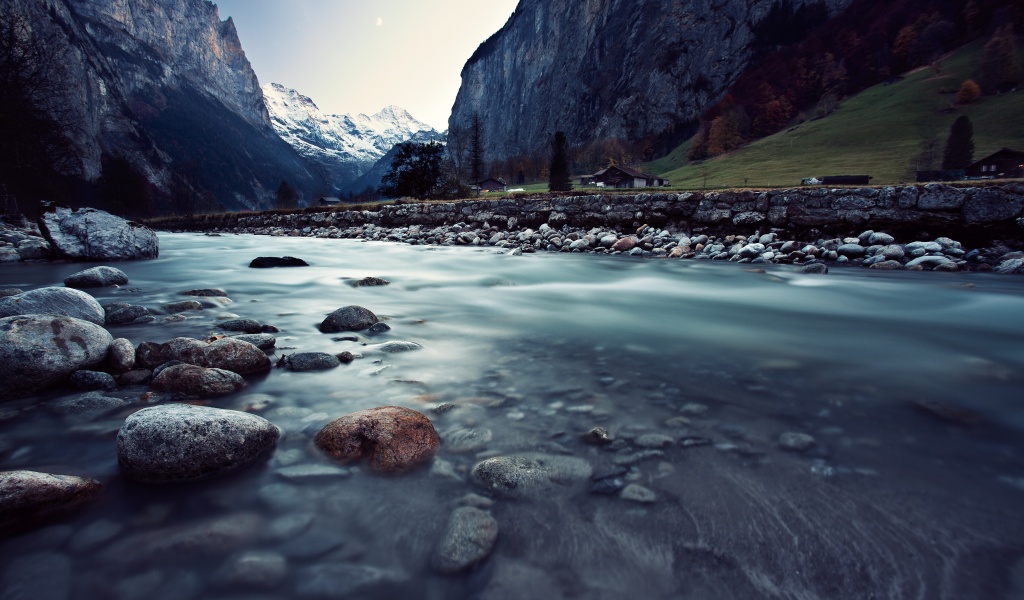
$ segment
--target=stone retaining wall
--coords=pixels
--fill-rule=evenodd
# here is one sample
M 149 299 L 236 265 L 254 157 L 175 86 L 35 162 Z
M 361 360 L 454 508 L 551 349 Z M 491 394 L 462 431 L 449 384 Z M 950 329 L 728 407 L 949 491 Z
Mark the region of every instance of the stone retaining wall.
M 232 213 L 221 215 L 201 215 L 191 219 L 169 219 L 155 225 L 160 228 L 199 230 L 260 228 L 351 227 L 370 223 L 386 227 L 451 225 L 459 222 L 477 226 L 484 224 L 507 228 L 548 226 L 634 228 L 644 223 L 685 233 L 726 234 L 758 230 L 802 235 L 807 234 L 854 235 L 867 229 L 890 232 L 912 239 L 924 239 L 940 235 L 952 236 L 969 243 L 982 243 L 996 239 L 1020 239 L 1024 233 L 1024 184 L 1012 183 L 1007 185 L 963 188 L 937 184 L 918 186 L 838 189 L 814 188 L 762 191 L 688 192 L 683 193 L 510 198 L 463 202 L 383 205 L 373 211 L 308 209 L 290 214 L 260 213 Z

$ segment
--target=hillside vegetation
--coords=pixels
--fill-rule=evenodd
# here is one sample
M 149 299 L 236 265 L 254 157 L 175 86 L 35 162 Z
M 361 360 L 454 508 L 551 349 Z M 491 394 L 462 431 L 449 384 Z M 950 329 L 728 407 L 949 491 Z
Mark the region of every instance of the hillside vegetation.
M 673 187 L 688 189 L 758 186 L 789 186 L 799 184 L 804 177 L 849 174 L 871 175 L 873 185 L 913 181 L 914 161 L 920 150 L 922 139 L 938 138 L 939 161 L 952 122 L 960 115 L 967 115 L 974 125 L 975 160 L 1004 147 L 1024 149 L 1024 91 L 982 97 L 974 104 L 953 107 L 955 92 L 963 81 L 974 76 L 980 63 L 983 40 L 962 48 L 943 59 L 938 71 L 929 66 L 909 72 L 898 82 L 874 86 L 848 99 L 826 117 L 805 122 L 742 147 L 726 155 L 695 163 L 687 163 L 687 154 L 691 141 L 687 141 L 667 156 L 643 165 L 644 169 L 669 179 Z

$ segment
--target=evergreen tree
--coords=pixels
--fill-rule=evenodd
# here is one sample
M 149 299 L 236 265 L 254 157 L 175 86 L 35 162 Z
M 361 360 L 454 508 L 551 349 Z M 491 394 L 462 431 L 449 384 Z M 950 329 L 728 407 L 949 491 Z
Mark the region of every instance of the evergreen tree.
M 550 191 L 570 191 L 572 187 L 570 176 L 568 157 L 568 147 L 566 137 L 563 131 L 557 131 L 551 142 L 551 158 L 549 166 L 549 179 L 548 186 Z
M 1021 77 L 1021 69 L 1015 35 L 1012 24 L 1008 24 L 996 30 L 989 42 L 985 44 L 980 74 L 980 81 L 982 89 L 986 94 L 993 94 L 998 92 L 1001 86 L 1018 84 Z
M 390 170 L 383 177 L 378 191 L 381 196 L 392 198 L 410 197 L 422 200 L 431 199 L 454 198 L 464 194 L 464 189 L 459 183 L 456 176 L 454 162 L 445 156 L 445 147 L 437 143 L 421 144 L 406 142 L 399 146 L 399 150 L 393 159 Z
M 966 115 L 962 115 L 952 124 L 945 148 L 942 165 L 942 169 L 964 169 L 973 162 L 974 147 L 973 134 L 973 127 L 971 121 Z
M 276 208 L 281 209 L 291 209 L 296 208 L 298 199 L 298 193 L 287 181 L 282 181 L 278 188 L 276 193 L 275 204 Z

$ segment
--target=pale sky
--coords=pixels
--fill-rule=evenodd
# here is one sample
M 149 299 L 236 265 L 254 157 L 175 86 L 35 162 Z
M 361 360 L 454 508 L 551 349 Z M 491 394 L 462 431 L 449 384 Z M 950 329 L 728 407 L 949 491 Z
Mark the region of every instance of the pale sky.
M 391 104 L 407 109 L 414 117 L 444 132 L 460 84 L 462 67 L 480 43 L 503 26 L 515 8 L 518 0 L 215 0 L 222 20 L 232 16 L 244 49 L 262 85 L 278 82 L 311 98 L 327 114 L 372 114 Z

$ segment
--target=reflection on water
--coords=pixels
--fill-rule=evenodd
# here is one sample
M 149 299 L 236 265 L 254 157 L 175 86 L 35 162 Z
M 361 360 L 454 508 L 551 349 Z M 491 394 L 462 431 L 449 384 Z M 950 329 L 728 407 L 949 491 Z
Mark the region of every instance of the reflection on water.
M 177 487 L 146 487 L 123 482 L 117 472 L 114 436 L 128 411 L 91 418 L 52 411 L 37 399 L 0 405 L 0 467 L 95 476 L 108 487 L 100 501 L 70 521 L 9 540 L 0 547 L 1 588 L 38 597 L 185 598 L 253 597 L 566 598 L 1001 598 L 1024 592 L 1024 400 L 1024 279 L 979 274 L 893 273 L 835 269 L 829 276 L 804 275 L 780 266 L 761 272 L 733 264 L 546 254 L 510 257 L 489 250 L 403 246 L 340 240 L 163 234 L 159 260 L 119 264 L 132 281 L 124 289 L 95 291 L 101 303 L 122 301 L 158 309 L 189 288 L 220 287 L 230 295 L 179 321 L 110 328 L 135 343 L 214 333 L 218 319 L 235 315 L 279 327 L 277 353 L 361 351 L 364 343 L 406 339 L 424 346 L 418 352 L 367 356 L 335 370 L 308 374 L 275 370 L 214 406 L 257 411 L 284 431 L 268 464 L 220 481 Z M 428 413 L 445 442 L 432 467 L 398 478 L 375 477 L 357 468 L 332 471 L 310 441 L 326 422 L 352 411 L 385 404 L 409 406 Z M 473 484 L 468 472 L 482 458 L 524 452 L 580 456 L 594 468 L 593 483 L 562 486 L 537 498 L 503 499 Z M 451 509 L 466 502 L 489 505 L 501 531 L 492 556 L 467 575 L 437 576 L 429 564 Z M 328 312 L 351 303 L 370 308 L 393 329 L 374 337 L 320 334 L 316 326 Z M 0 286 L 27 288 L 53 285 L 89 264 L 49 264 L 0 267 Z M 309 268 L 252 270 L 246 264 L 260 255 L 297 256 L 312 264 Z M 792 431 L 813 435 L 817 446 L 804 453 L 781 450 L 778 435 Z M 600 424 L 618 439 L 602 448 L 584 443 L 580 435 Z M 631 482 L 653 491 L 654 502 L 634 502 L 615 493 Z M 953 407 L 977 418 L 961 424 L 921 407 Z M 354 287 L 349 283 L 367 276 L 387 278 L 388 287 Z M 458 407 L 440 414 L 432 409 L 446 402 Z

